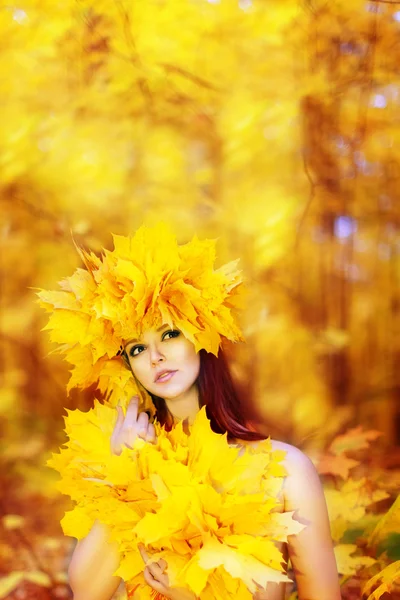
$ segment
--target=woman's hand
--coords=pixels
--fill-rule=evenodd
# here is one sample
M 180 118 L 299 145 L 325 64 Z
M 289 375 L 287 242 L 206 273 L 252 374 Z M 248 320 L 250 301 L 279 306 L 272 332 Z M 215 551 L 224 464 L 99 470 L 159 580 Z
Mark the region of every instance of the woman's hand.
M 141 412 L 138 416 L 139 396 L 135 395 L 131 400 L 127 408 L 125 417 L 121 406 L 117 406 L 118 416 L 111 438 L 111 450 L 113 454 L 121 455 L 123 445 L 132 448 L 135 441 L 138 436 L 148 442 L 154 443 L 157 439 L 155 433 L 155 429 L 153 424 L 149 423 L 149 418 L 146 412 Z
M 152 563 L 149 563 L 149 557 L 143 544 L 138 544 L 139 551 L 146 566 L 144 570 L 144 577 L 146 582 L 150 587 L 170 600 L 196 600 L 196 595 L 189 590 L 179 587 L 170 587 L 168 575 L 163 572 L 167 570 L 168 566 L 164 559 L 160 559 Z

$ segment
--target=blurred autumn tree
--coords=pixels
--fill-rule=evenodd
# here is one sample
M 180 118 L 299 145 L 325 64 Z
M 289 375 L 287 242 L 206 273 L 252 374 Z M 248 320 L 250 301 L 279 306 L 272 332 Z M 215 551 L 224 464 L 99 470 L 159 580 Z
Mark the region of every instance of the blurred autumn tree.
M 80 264 L 71 237 L 96 251 L 111 244 L 110 232 L 125 234 L 162 219 L 172 224 L 181 243 L 192 237 L 218 237 L 220 263 L 239 257 L 248 282 L 249 302 L 243 317 L 247 342 L 232 349 L 232 367 L 245 388 L 263 432 L 315 452 L 323 452 L 344 427 L 362 424 L 384 432 L 373 444 L 392 459 L 376 467 L 375 480 L 396 482 L 394 450 L 399 434 L 398 404 L 400 371 L 399 205 L 397 195 L 399 164 L 399 116 L 400 4 L 391 1 L 323 0 L 151 0 L 139 3 L 126 0 L 21 0 L 0 5 L 0 90 L 1 320 L 0 324 L 1 378 L 0 414 L 2 466 L 4 530 L 21 550 L 19 566 L 8 542 L 0 546 L 7 574 L 36 568 L 36 584 L 66 592 L 60 533 L 54 526 L 65 508 L 53 490 L 53 478 L 43 466 L 49 451 L 62 442 L 62 407 L 87 409 L 93 402 L 93 391 L 65 396 L 68 366 L 52 355 L 47 335 L 39 331 L 46 321 L 36 304 L 32 287 L 52 288 Z M 51 568 L 41 563 L 46 544 L 55 551 Z M 18 575 L 0 587 L 3 597 L 17 588 Z M 10 517 L 30 514 L 27 523 Z M 387 487 L 391 504 L 395 488 Z M 46 519 L 50 504 L 53 521 Z

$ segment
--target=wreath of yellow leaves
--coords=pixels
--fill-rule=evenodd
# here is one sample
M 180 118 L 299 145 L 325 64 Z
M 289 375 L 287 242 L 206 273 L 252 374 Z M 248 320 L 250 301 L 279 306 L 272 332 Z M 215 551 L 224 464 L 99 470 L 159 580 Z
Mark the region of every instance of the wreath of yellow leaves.
M 167 224 L 160 222 L 152 228 L 142 225 L 132 237 L 113 235 L 114 247 L 112 251 L 104 250 L 100 257 L 77 247 L 86 269 L 78 268 L 73 275 L 60 282 L 61 291 L 39 290 L 38 295 L 40 305 L 51 314 L 45 330 L 51 330 L 51 341 L 61 344 L 56 351 L 64 354 L 67 361 L 73 365 L 67 391 L 75 387 L 86 388 L 95 383 L 113 407 L 119 400 L 126 401 L 138 392 L 145 404 L 144 409 L 155 411 L 151 401 L 142 389 L 138 389 L 134 379 L 120 357 L 121 350 L 129 339 L 138 338 L 146 328 L 167 324 L 178 327 L 187 338 L 195 344 L 196 352 L 203 348 L 216 355 L 223 338 L 234 342 L 244 340 L 235 319 L 234 310 L 242 306 L 243 291 L 241 272 L 237 270 L 237 259 L 214 270 L 216 240 L 199 240 L 196 235 L 190 242 L 180 245 Z

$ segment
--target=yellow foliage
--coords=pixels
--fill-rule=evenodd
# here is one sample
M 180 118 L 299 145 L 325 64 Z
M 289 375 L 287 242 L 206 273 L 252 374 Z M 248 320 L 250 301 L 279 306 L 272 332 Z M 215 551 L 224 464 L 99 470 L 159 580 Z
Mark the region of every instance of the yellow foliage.
M 367 600 L 379 600 L 384 593 L 386 592 L 390 593 L 392 588 L 393 583 L 400 579 L 400 561 L 396 561 L 387 566 L 380 572 L 372 577 L 362 588 L 362 595 L 367 597 Z M 371 593 L 372 590 L 376 583 L 380 583 L 380 585 Z
M 368 539 L 368 545 L 375 545 L 385 538 L 383 537 L 391 532 L 400 532 L 400 495 L 398 495 L 396 499 L 392 505 L 387 513 L 382 516 L 371 533 Z
M 376 559 L 368 556 L 350 556 L 356 552 L 357 548 L 356 544 L 339 544 L 334 547 L 334 549 L 338 572 L 340 574 L 353 575 L 357 573 L 361 568 L 370 566 L 376 563 Z
M 373 441 L 382 435 L 382 431 L 372 430 L 363 431 L 362 425 L 358 425 L 357 427 L 350 429 L 344 434 L 336 436 L 329 448 L 332 453 L 339 455 L 346 452 L 368 448 L 371 441 Z
M 25 580 L 30 581 L 40 586 L 47 587 L 51 587 L 51 579 L 47 574 L 41 571 L 27 571 L 15 570 L 0 579 L 0 598 L 8 598 L 10 593 L 22 582 Z
M 358 521 L 365 515 L 366 507 L 383 499 L 390 497 L 385 491 L 377 489 L 371 491 L 366 484 L 366 478 L 361 478 L 357 480 L 350 478 L 343 483 L 340 489 L 325 489 L 325 494 L 330 520 L 333 525 L 338 518 L 340 522 L 346 521 L 351 524 Z
M 6 423 L 5 460 L 31 459 L 19 472 L 25 480 L 24 488 L 38 492 L 43 482 L 31 461 L 38 455 L 35 434 L 21 447 L 20 427 L 26 414 L 44 416 L 52 426 L 64 401 L 64 366 L 53 359 L 45 368 L 46 343 L 37 333 L 40 316 L 30 307 L 29 286 L 49 287 L 78 265 L 69 236 L 70 229 L 97 253 L 107 243 L 110 230 L 125 236 L 146 220 L 150 224 L 163 218 L 179 230 L 182 240 L 195 233 L 221 239 L 224 259 L 241 256 L 259 302 L 251 303 L 245 311 L 250 338 L 235 366 L 259 407 L 263 422 L 272 419 L 283 439 L 317 441 L 317 436 L 330 439 L 356 400 L 359 418 L 377 424 L 376 416 L 383 415 L 386 433 L 395 438 L 395 411 L 385 411 L 381 397 L 365 403 L 359 400 L 382 389 L 382 381 L 391 389 L 397 389 L 397 370 L 390 371 L 400 338 L 396 282 L 398 234 L 397 175 L 398 151 L 398 7 L 395 3 L 358 0 L 260 2 L 163 0 L 139 2 L 25 0 L 19 4 L 8 3 L 0 10 L 2 106 L 0 134 L 1 212 L 2 342 L 4 375 L 0 398 L 0 418 Z M 89 385 L 97 379 L 104 394 L 111 382 L 119 399 L 135 393 L 130 374 L 117 360 L 103 359 L 109 345 L 108 330 L 100 330 L 104 346 L 69 349 L 74 370 L 68 386 Z M 368 481 L 363 481 L 358 499 L 357 487 L 345 487 L 343 502 L 328 490 L 335 541 L 366 512 Z M 339 453 L 368 440 L 357 433 L 331 447 L 339 452 L 324 467 L 345 476 L 355 465 Z M 369 539 L 372 546 L 398 525 L 396 502 Z M 335 235 L 336 218 L 345 213 L 356 218 L 358 230 L 346 240 Z M 82 273 L 72 283 L 74 294 L 49 296 L 50 304 L 66 311 L 75 305 Z M 208 599 L 222 597 L 227 582 L 217 567 Z M 165 484 L 154 475 L 146 494 L 164 498 Z M 382 484 L 396 492 L 397 472 L 385 470 Z M 131 465 L 121 459 L 110 467 L 113 480 L 123 482 L 124 474 L 116 464 Z M 83 319 L 82 341 L 87 341 L 98 325 Z M 250 514 L 240 522 L 243 532 L 253 524 Z M 81 513 L 81 535 L 92 520 Z M 126 496 L 135 499 L 137 483 L 130 483 Z M 330 397 L 346 403 L 329 411 Z M 224 511 L 233 519 L 239 502 Z M 215 526 L 213 514 L 206 517 L 207 528 Z M 95 472 L 89 483 L 100 486 Z M 121 261 L 121 278 L 128 266 Z M 181 461 L 188 449 L 181 445 Z
M 133 450 L 125 448 L 120 456 L 111 455 L 109 440 L 116 418 L 116 410 L 96 401 L 90 412 L 70 411 L 65 419 L 68 441 L 59 454 L 54 454 L 47 464 L 63 476 L 58 484 L 59 490 L 73 499 L 76 505 L 62 520 L 63 533 L 80 539 L 86 535 L 97 518 L 109 527 L 111 539 L 118 543 L 121 555 L 120 565 L 115 574 L 126 580 L 129 589 L 146 588 L 143 582 L 143 562 L 137 548 L 138 541 L 146 544 L 155 559 L 162 557 L 168 562 L 171 585 L 187 586 L 206 599 L 215 591 L 222 582 L 225 590 L 232 588 L 232 580 L 238 580 L 234 587 L 240 598 L 249 600 L 256 589 L 253 579 L 265 587 L 268 581 L 291 581 L 282 571 L 283 558 L 273 541 L 287 541 L 287 536 L 298 533 L 305 527 L 293 519 L 293 513 L 271 512 L 278 504 L 277 495 L 281 488 L 286 471 L 280 463 L 286 453 L 273 451 L 270 439 L 263 440 L 255 447 L 247 444 L 241 456 L 239 448 L 229 446 L 226 435 L 215 434 L 211 429 L 203 406 L 186 435 L 181 422 L 169 433 L 156 422 L 157 443 L 152 445 L 137 438 Z

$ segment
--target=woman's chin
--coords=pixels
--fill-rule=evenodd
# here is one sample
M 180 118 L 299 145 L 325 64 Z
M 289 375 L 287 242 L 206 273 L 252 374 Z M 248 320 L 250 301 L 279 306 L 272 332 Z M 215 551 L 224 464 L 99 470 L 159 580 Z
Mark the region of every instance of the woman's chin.
M 188 390 L 188 388 L 185 388 L 179 385 L 174 385 L 176 386 L 170 385 L 171 386 L 164 385 L 166 386 L 157 386 L 157 388 L 152 391 L 153 394 L 164 399 L 169 400 L 179 397 L 186 393 Z

